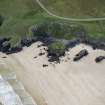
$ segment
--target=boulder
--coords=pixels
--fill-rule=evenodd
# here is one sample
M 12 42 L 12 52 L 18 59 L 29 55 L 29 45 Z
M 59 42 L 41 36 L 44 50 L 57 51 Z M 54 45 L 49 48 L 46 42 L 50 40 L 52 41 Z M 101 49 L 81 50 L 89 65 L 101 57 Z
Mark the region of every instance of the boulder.
M 8 43 L 7 41 L 3 43 L 1 49 L 1 51 L 6 53 L 7 52 L 8 52 L 11 46 L 9 42 Z
M 12 38 L 0 38 L 0 45 L 1 47 L 3 43 L 10 40 Z
M 21 40 L 21 44 L 22 46 L 26 46 L 29 47 L 35 40 L 36 39 L 28 38 L 24 38 Z
M 0 44 L 1 44 L 6 41 L 6 38 L 0 38 Z
M 51 62 L 55 62 L 60 63 L 60 58 L 56 56 L 46 56 L 48 57 L 48 61 Z
M 75 39 L 76 40 L 70 40 L 66 46 L 72 48 L 76 45 L 79 44 L 79 40 Z
M 105 58 L 105 56 L 100 56 L 96 58 L 95 61 L 97 63 L 98 63 L 104 60 Z
M 100 42 L 99 47 L 100 49 L 104 49 L 105 51 L 105 42 Z
M 1 45 L 5 42 L 10 40 L 12 38 L 0 38 L 0 51 L 2 51 L 3 47 L 3 45 Z
M 73 61 L 77 61 L 83 58 L 83 57 L 88 55 L 88 51 L 85 49 L 83 50 L 82 50 L 77 54 L 75 56 L 73 60 Z

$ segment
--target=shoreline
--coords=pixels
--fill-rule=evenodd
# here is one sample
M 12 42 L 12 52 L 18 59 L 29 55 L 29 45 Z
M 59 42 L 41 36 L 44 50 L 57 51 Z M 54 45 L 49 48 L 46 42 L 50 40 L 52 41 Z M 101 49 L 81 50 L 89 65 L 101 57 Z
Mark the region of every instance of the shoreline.
M 69 24 L 65 22 L 55 21 L 44 21 L 44 22 L 37 24 L 34 26 L 30 28 L 30 37 L 25 37 L 18 39 L 17 40 L 17 44 L 15 41 L 15 45 L 13 45 L 12 38 L 13 37 L 1 37 L 0 40 L 0 51 L 7 54 L 11 54 L 19 52 L 23 50 L 23 47 L 27 46 L 28 47 L 34 43 L 38 42 L 38 41 L 42 42 L 44 46 L 45 46 L 49 49 L 47 51 L 50 56 L 54 58 L 55 55 L 55 58 L 59 59 L 59 57 L 64 56 L 66 51 L 70 48 L 72 48 L 79 44 L 81 44 L 90 45 L 94 50 L 96 49 L 100 49 L 105 50 L 105 38 L 101 36 L 96 36 L 96 38 L 94 34 L 94 37 L 93 37 L 90 32 L 90 35 L 83 25 L 75 24 L 76 23 Z
M 39 42 L 33 44 L 29 47 L 24 47 L 22 51 L 18 53 L 7 55 L 7 58 L 2 58 L 5 54 L 1 55 L 0 59 L 4 61 L 9 69 L 13 69 L 17 76 L 18 80 L 20 80 L 24 85 L 26 89 L 31 95 L 34 99 L 38 105 L 65 105 L 69 105 L 71 104 L 76 105 L 77 102 L 79 105 L 90 104 L 95 104 L 100 101 L 100 105 L 104 105 L 104 98 L 103 100 L 104 95 L 102 91 L 104 91 L 103 84 L 105 83 L 104 79 L 105 73 L 104 67 L 105 69 L 104 61 L 97 65 L 94 61 L 95 57 L 99 56 L 100 54 L 104 56 L 105 52 L 101 50 L 94 50 L 89 46 L 84 45 L 82 44 L 75 47 L 66 52 L 66 56 L 62 57 L 61 58 L 61 63 L 59 64 L 53 64 L 55 63 L 49 64 L 47 56 L 46 58 L 47 52 L 45 55 L 39 56 L 40 50 L 44 52 L 43 47 L 44 46 L 38 47 L 37 46 L 43 43 Z M 76 53 L 80 51 L 85 48 L 89 51 L 89 55 L 86 57 L 77 62 L 73 62 L 73 60 L 72 60 Z M 43 67 L 43 63 L 48 65 L 47 67 Z M 78 97 L 80 97 L 80 102 L 78 103 Z M 38 56 L 37 59 L 33 57 Z M 98 93 L 98 89 L 99 91 L 100 89 L 99 94 Z M 97 98 L 98 94 L 100 96 Z M 63 100 L 64 101 L 59 101 L 59 100 Z M 70 58 L 68 61 L 68 57 Z M 73 96 L 71 95 L 76 94 Z M 94 90 L 91 89 L 95 88 L 94 89 Z M 94 94 L 91 93 L 95 92 L 94 93 Z
M 12 48 L 9 42 L 11 39 L 12 38 L 0 38 L 0 52 L 7 53 L 5 54 L 10 54 L 17 53 L 23 50 L 23 47 L 29 47 L 33 44 L 38 42 L 39 40 L 42 44 L 43 47 L 43 45 L 47 47 L 48 47 L 48 45 L 56 40 L 63 42 L 63 39 L 55 39 L 51 37 L 46 38 L 46 36 L 44 39 L 44 37 L 36 39 L 38 38 L 35 37 L 31 38 L 27 38 L 21 39 L 20 43 L 13 47 Z M 101 49 L 101 50 L 105 51 L 105 42 L 102 41 L 102 42 L 98 40 L 97 42 L 95 39 L 95 41 L 85 38 L 81 39 L 69 40 L 65 40 L 66 42 L 66 48 L 68 49 L 65 49 L 65 53 L 69 48 L 72 48 L 76 46 L 76 45 L 83 44 L 90 46 L 95 50 L 97 49 Z

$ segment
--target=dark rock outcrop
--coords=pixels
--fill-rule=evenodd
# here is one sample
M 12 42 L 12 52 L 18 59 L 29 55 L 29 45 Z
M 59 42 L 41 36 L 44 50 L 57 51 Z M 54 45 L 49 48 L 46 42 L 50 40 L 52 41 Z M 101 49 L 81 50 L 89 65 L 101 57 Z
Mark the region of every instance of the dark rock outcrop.
M 101 61 L 105 60 L 105 56 L 100 56 L 96 58 L 95 61 L 97 63 L 101 62 Z
M 66 45 L 68 48 L 72 48 L 76 45 L 80 43 L 79 40 L 72 40 L 68 41 L 68 44 Z
M 11 44 L 10 43 L 6 41 L 7 42 L 2 43 L 1 50 L 2 52 L 7 53 L 9 50 L 11 46 Z
M 29 47 L 32 43 L 36 41 L 36 38 L 23 38 L 21 41 L 21 45 L 24 46 L 25 46 Z
M 11 46 L 9 42 L 11 38 L 9 37 L 7 38 L 0 38 L 0 51 L 6 53 L 10 50 L 9 49 Z
M 83 50 L 82 50 L 77 54 L 75 56 L 73 60 L 73 61 L 77 61 L 83 58 L 83 57 L 88 55 L 88 51 L 85 49 Z
M 47 51 L 48 55 L 47 53 L 48 60 L 49 62 L 53 62 L 60 63 L 60 57 L 65 55 L 65 53 L 59 54 L 58 54 L 55 52 L 53 52 L 53 53 L 48 50 Z
M 59 57 L 53 56 L 48 56 L 49 59 L 47 60 L 50 62 L 55 62 L 60 63 L 60 61 Z
M 99 40 L 94 40 L 90 38 L 87 38 L 87 39 L 82 42 L 82 43 L 92 46 L 94 50 L 97 49 L 101 49 L 105 50 L 105 41 Z
M 0 45 L 4 44 L 3 43 L 3 42 L 8 41 L 11 39 L 10 37 L 8 38 L 0 38 Z
M 22 49 L 23 49 L 21 45 L 16 45 L 18 46 L 11 47 L 9 51 L 11 53 L 16 53 L 22 51 Z

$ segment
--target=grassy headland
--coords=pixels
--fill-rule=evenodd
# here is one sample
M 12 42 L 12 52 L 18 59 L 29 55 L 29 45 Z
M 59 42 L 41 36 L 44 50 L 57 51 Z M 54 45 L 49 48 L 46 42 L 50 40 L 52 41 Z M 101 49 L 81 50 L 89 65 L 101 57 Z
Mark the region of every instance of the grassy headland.
M 44 12 L 36 2 L 35 0 L 0 0 L 0 37 L 11 37 L 10 39 L 6 39 L 7 43 L 2 44 L 0 50 L 4 51 L 6 50 L 2 49 L 3 45 L 5 48 L 10 50 L 9 47 L 14 47 L 21 43 L 24 45 L 28 42 L 29 45 L 31 43 L 30 40 L 24 40 L 24 38 L 38 38 L 42 37 L 46 38 L 46 36 L 49 36 L 54 38 L 57 40 L 53 42 L 55 42 L 62 39 L 65 40 L 72 40 L 84 38 L 88 38 L 92 40 L 91 42 L 94 41 L 98 40 L 98 42 L 105 42 L 105 21 L 84 22 L 74 22 L 62 21 L 50 16 Z M 61 7 L 64 9 L 61 13 L 66 16 L 65 13 L 69 14 L 72 18 L 73 14 L 73 13 L 69 11 L 67 11 L 67 9 L 74 10 L 75 16 L 79 17 L 79 13 L 84 17 L 87 12 L 89 16 L 91 16 L 91 12 L 93 13 L 94 16 L 96 16 L 94 12 L 91 11 L 91 10 L 95 8 L 97 11 L 98 16 L 104 16 L 104 8 L 103 4 L 105 4 L 104 0 L 102 1 L 96 0 L 92 0 L 91 3 L 89 1 L 85 0 L 85 2 L 82 1 L 84 0 L 77 1 L 79 0 L 56 0 L 58 1 L 51 0 L 44 2 L 44 0 L 42 2 L 44 3 L 46 7 L 51 8 L 52 6 L 57 10 L 61 8 Z M 82 8 L 78 11 L 76 11 L 76 7 L 80 8 L 80 7 Z M 74 5 L 74 9 L 69 9 L 71 8 L 71 4 Z M 90 10 L 85 9 L 88 6 Z M 87 2 L 88 2 L 88 4 L 92 4 L 91 5 L 87 5 Z M 67 3 L 70 6 L 66 6 Z M 86 5 L 86 7 L 85 6 L 81 6 L 84 5 Z M 13 48 L 14 50 L 16 49 L 14 48 Z
M 29 32 L 28 31 L 29 27 L 30 27 L 35 24 L 44 20 L 45 19 L 47 19 L 47 16 L 45 16 L 46 14 L 42 11 L 38 5 L 37 5 L 35 0 L 0 0 L 0 16 L 2 16 L 3 20 L 2 24 L 0 28 L 0 37 L 12 37 L 12 39 L 10 43 L 13 45 L 17 43 L 19 39 L 26 36 L 26 35 L 29 36 Z M 1 21 L 1 17 L 0 19 Z

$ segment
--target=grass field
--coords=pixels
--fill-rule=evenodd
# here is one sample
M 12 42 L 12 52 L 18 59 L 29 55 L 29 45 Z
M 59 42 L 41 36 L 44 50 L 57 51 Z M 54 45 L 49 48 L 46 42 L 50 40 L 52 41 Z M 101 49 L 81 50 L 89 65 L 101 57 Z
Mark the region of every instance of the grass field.
M 12 36 L 13 40 L 12 38 L 11 43 L 17 43 L 18 39 L 27 35 L 29 35 L 28 32 L 29 27 L 30 27 L 35 24 L 39 22 L 40 22 L 46 18 L 46 19 L 48 18 L 43 15 L 45 15 L 44 13 L 36 3 L 35 0 L 0 0 L 0 15 L 2 15 L 4 19 L 4 21 L 1 27 L 0 28 L 0 36 Z
M 76 17 L 80 18 L 95 17 L 101 17 L 105 16 L 105 9 L 104 4 L 105 6 L 105 1 L 103 0 L 40 0 L 49 11 L 57 15 L 67 17 L 73 17 L 78 18 Z
M 11 36 L 12 38 L 12 40 L 10 40 L 11 45 L 13 45 L 13 46 L 18 43 L 21 38 L 27 36 L 31 36 L 30 31 L 29 32 L 30 27 L 37 24 L 42 22 L 46 20 L 57 20 L 45 13 L 36 2 L 36 0 L 0 0 L 0 16 L 4 17 L 3 18 L 3 23 L 0 27 L 0 37 L 7 37 Z M 104 12 L 105 10 L 104 6 L 105 2 L 104 0 L 98 1 L 100 0 L 91 0 L 91 4 L 88 0 L 46 0 L 46 3 L 45 0 L 40 0 L 46 7 L 47 8 L 53 12 L 55 12 L 60 15 L 67 16 L 71 16 L 71 17 L 75 16 L 76 17 L 81 16 L 85 17 L 86 16 L 96 16 L 95 12 L 91 11 L 94 9 L 96 10 L 97 16 L 104 16 Z M 76 24 L 83 25 L 87 31 L 89 35 L 95 38 L 101 37 L 102 39 L 105 38 L 105 21 L 100 21 L 102 22 L 73 22 Z M 67 23 L 72 23 L 67 21 Z M 73 9 L 72 7 L 73 5 Z M 61 22 L 63 22 L 62 20 Z

